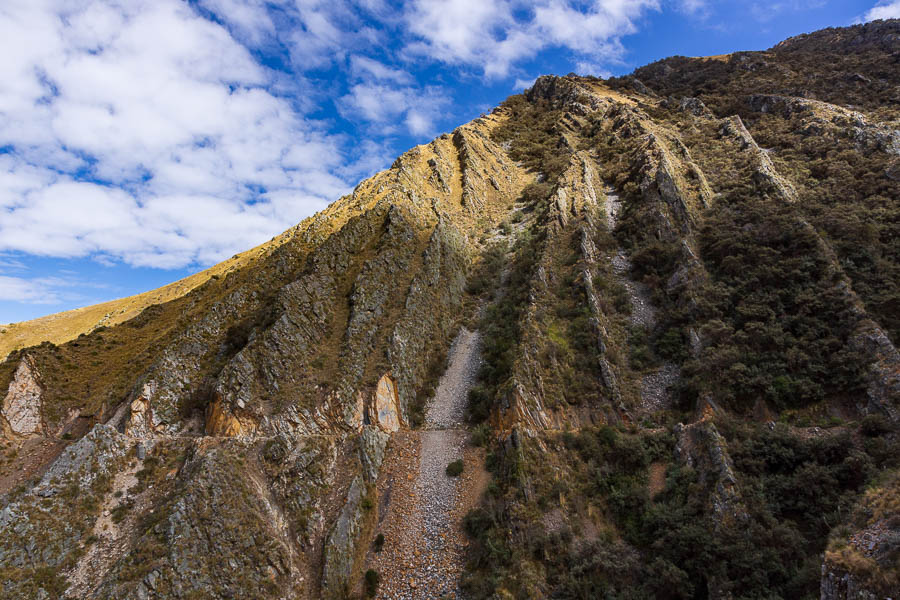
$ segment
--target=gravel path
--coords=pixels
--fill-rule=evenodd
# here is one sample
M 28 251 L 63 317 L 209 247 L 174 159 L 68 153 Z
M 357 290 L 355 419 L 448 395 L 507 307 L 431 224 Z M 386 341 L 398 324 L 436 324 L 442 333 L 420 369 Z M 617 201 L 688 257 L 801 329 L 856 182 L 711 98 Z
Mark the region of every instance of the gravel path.
M 396 434 L 384 463 L 389 466 L 379 481 L 379 496 L 387 499 L 387 507 L 378 529 L 385 535 L 384 549 L 380 553 L 370 552 L 368 563 L 382 576 L 377 598 L 412 600 L 416 599 L 461 598 L 459 579 L 463 569 L 466 540 L 461 528 L 461 519 L 476 494 L 478 474 L 483 468 L 481 455 L 467 446 L 469 434 L 463 427 L 468 392 L 474 382 L 480 363 L 480 335 L 463 328 L 451 347 L 448 367 L 440 381 L 434 398 L 426 414 L 426 430 Z M 460 478 L 450 478 L 445 471 L 450 461 L 464 460 L 464 472 Z
M 630 319 L 631 324 L 651 330 L 656 326 L 657 320 L 656 311 L 651 300 L 651 292 L 645 284 L 632 280 L 630 276 L 631 266 L 630 260 L 621 247 L 611 259 L 614 274 L 626 289 L 632 307 Z M 662 367 L 643 376 L 640 388 L 642 409 L 649 412 L 665 409 L 671 406 L 673 399 L 670 389 L 680 378 L 680 369 L 672 363 L 664 363 Z M 606 192 L 607 224 L 610 231 L 615 230 L 622 208 L 621 200 L 612 188 L 608 188 Z
M 612 259 L 613 271 L 627 291 L 632 306 L 631 317 L 631 324 L 652 328 L 656 323 L 656 313 L 651 301 L 650 289 L 644 284 L 630 279 L 631 264 L 630 260 L 621 247 Z M 606 192 L 607 225 L 610 231 L 615 230 L 622 208 L 621 198 L 609 187 Z
M 426 428 L 431 429 L 444 429 L 462 426 L 465 416 L 468 391 L 474 385 L 476 376 L 481 364 L 480 351 L 480 333 L 472 332 L 463 327 L 452 344 L 449 354 L 449 365 L 440 381 L 433 400 L 426 413 Z
M 680 369 L 674 363 L 665 363 L 658 370 L 644 375 L 641 381 L 641 396 L 642 408 L 650 412 L 670 408 L 674 399 L 670 388 L 676 384 L 680 377 Z
M 630 261 L 623 250 L 619 249 L 616 255 L 612 258 L 613 270 L 622 285 L 626 288 L 631 304 L 631 314 L 630 319 L 632 324 L 652 329 L 656 323 L 656 312 L 651 301 L 651 294 L 649 288 L 643 283 L 634 281 L 629 278 L 631 267 Z

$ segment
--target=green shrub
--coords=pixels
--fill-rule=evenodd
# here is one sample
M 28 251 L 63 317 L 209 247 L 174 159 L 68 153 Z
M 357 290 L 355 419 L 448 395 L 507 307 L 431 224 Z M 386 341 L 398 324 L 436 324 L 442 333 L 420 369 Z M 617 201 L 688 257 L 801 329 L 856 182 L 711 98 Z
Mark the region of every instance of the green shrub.
M 676 327 L 672 327 L 668 329 L 656 340 L 655 345 L 656 352 L 662 357 L 669 360 L 680 362 L 684 360 L 687 356 L 686 350 L 688 346 L 685 337 L 681 328 Z
M 561 133 L 558 124 L 560 111 L 552 110 L 546 101 L 538 100 L 530 102 L 522 95 L 515 95 L 503 102 L 502 106 L 511 114 L 511 118 L 505 121 L 493 131 L 492 136 L 496 141 L 510 144 L 510 156 L 523 163 L 525 167 L 538 172 L 544 175 L 543 183 L 552 185 L 564 171 L 570 159 L 571 149 L 560 143 Z M 545 193 L 541 188 L 533 188 L 528 194 L 538 199 L 544 199 L 549 192 Z
M 667 278 L 673 271 L 679 255 L 679 247 L 673 243 L 653 242 L 641 248 L 631 256 L 633 275 L 639 279 L 646 277 Z
M 530 204 L 534 204 L 547 198 L 553 190 L 553 186 L 551 184 L 544 182 L 528 184 L 523 190 L 521 196 L 522 203 Z
M 477 447 L 482 447 L 488 444 L 490 440 L 491 430 L 490 426 L 485 423 L 481 423 L 473 429 L 471 437 L 471 444 Z
M 859 429 L 864 436 L 871 437 L 878 437 L 891 432 L 894 428 L 890 421 L 884 415 L 878 414 L 868 415 L 861 421 Z
M 385 542 L 385 538 L 383 534 L 379 533 L 376 537 L 374 541 L 374 548 L 376 552 L 381 552 L 383 548 Z
M 685 362 L 684 379 L 692 396 L 702 390 L 712 393 L 720 403 L 744 413 L 761 397 L 771 406 L 780 410 L 801 408 L 819 401 L 844 398 L 862 391 L 867 358 L 848 343 L 858 319 L 841 287 L 835 285 L 833 272 L 814 231 L 798 225 L 797 206 L 772 203 L 743 191 L 735 193 L 711 210 L 700 233 L 701 253 L 711 278 L 700 293 L 702 317 L 700 329 L 708 343 L 701 360 Z
M 380 575 L 373 569 L 368 569 L 365 574 L 365 583 L 366 593 L 368 597 L 373 597 L 376 595 L 378 587 L 380 583 Z
M 460 475 L 463 471 L 463 460 L 457 460 L 448 464 L 446 468 L 446 474 L 451 477 L 456 477 Z

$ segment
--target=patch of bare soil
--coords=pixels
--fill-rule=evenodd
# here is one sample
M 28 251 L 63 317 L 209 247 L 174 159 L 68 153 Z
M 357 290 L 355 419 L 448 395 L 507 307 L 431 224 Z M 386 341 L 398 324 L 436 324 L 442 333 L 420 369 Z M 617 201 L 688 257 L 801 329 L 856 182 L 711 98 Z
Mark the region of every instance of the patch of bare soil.
M 665 489 L 666 477 L 666 464 L 662 462 L 652 462 L 649 468 L 648 492 L 651 500 Z
M 45 437 L 32 437 L 19 442 L 6 441 L 0 449 L 0 456 L 3 460 L 0 464 L 0 495 L 8 493 L 22 483 L 39 478 L 56 458 L 61 454 L 69 442 L 55 438 Z

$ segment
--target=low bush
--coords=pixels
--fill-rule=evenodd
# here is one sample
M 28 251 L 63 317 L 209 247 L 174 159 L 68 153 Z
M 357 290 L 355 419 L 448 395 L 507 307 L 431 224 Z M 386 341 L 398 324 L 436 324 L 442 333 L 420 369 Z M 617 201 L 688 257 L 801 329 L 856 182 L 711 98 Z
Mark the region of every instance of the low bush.
M 489 443 L 491 434 L 491 429 L 489 425 L 485 423 L 481 423 L 472 430 L 471 441 L 472 445 L 479 447 L 485 446 Z
M 457 460 L 448 464 L 446 468 L 446 474 L 451 477 L 458 477 L 463 471 L 463 460 Z
M 368 569 L 365 574 L 365 583 L 366 593 L 368 597 L 375 597 L 380 581 L 380 575 L 373 569 Z

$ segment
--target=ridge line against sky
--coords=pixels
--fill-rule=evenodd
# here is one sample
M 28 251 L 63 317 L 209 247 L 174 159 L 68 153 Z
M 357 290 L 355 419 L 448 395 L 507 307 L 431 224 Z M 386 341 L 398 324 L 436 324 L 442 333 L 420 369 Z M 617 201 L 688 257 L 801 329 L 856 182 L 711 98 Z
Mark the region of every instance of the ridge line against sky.
M 900 17 L 900 2 L 799 0 L 735 3 L 722 0 L 438 0 L 325 2 L 313 0 L 7 0 L 0 11 L 0 155 L 0 322 L 17 321 L 152 289 L 263 242 L 321 209 L 410 147 L 476 117 L 544 73 L 624 74 L 647 62 L 675 54 L 702 55 L 767 48 L 789 35 L 879 18 Z

